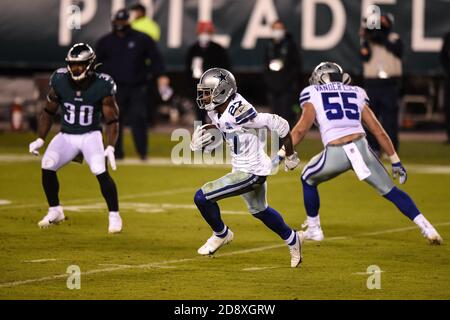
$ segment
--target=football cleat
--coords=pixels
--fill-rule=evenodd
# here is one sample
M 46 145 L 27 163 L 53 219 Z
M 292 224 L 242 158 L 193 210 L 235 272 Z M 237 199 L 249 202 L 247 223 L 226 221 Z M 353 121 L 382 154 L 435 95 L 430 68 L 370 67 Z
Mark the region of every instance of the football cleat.
M 422 235 L 428 240 L 431 245 L 440 245 L 443 241 L 442 237 L 439 234 L 433 226 L 429 225 L 421 230 Z
M 41 228 L 47 228 L 51 226 L 52 225 L 58 224 L 65 220 L 65 218 L 62 207 L 60 206 L 53 208 L 49 209 L 49 210 L 46 216 L 40 221 L 39 220 L 38 226 Z
M 324 240 L 324 235 L 320 225 L 308 225 L 308 223 L 306 221 L 302 226 L 303 228 L 307 228 L 306 229 L 304 232 L 304 238 L 307 240 L 320 241 Z
M 297 267 L 301 264 L 302 260 L 302 249 L 304 238 L 304 232 L 300 231 L 296 231 L 295 233 L 296 241 L 294 245 L 290 245 L 289 248 L 290 253 L 291 257 L 291 267 L 293 268 Z
M 114 234 L 115 233 L 120 233 L 122 230 L 122 220 L 119 214 L 115 215 L 111 215 L 110 213 L 109 218 L 109 222 L 108 233 Z
M 227 234 L 224 238 L 219 237 L 214 234 L 209 238 L 203 246 L 199 248 L 197 252 L 201 255 L 211 255 L 215 253 L 219 248 L 229 243 L 233 240 L 234 236 L 233 232 L 229 229 L 228 230 Z

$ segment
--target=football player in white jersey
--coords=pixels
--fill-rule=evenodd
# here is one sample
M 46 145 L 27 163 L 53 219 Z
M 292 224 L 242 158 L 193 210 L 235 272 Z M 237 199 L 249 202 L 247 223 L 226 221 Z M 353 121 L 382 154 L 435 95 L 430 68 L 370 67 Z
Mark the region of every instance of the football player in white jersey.
M 305 239 L 320 241 L 324 238 L 319 219 L 319 208 L 320 204 L 317 186 L 321 183 L 329 180 L 348 170 L 352 169 L 360 180 L 364 180 L 377 190 L 383 197 L 395 204 L 402 213 L 418 225 L 424 237 L 428 239 L 431 244 L 440 244 L 442 239 L 436 230 L 420 212 L 409 195 L 395 186 L 388 173 L 374 152 L 368 146 L 363 125 L 373 134 L 391 161 L 393 177 L 399 176 L 400 185 L 407 181 L 407 173 L 394 149 L 392 142 L 379 122 L 369 107 L 370 103 L 365 91 L 359 87 L 350 85 L 350 77 L 338 64 L 331 62 L 322 62 L 314 70 L 310 78 L 310 85 L 303 90 L 300 95 L 300 105 L 303 110 L 301 118 L 293 129 L 291 133 L 294 146 L 301 142 L 314 122 L 318 126 L 325 149 L 317 155 L 304 167 L 301 178 L 303 186 L 304 205 L 306 210 L 307 216 Z M 283 156 L 281 149 L 279 155 Z
M 280 214 L 268 205 L 266 197 L 267 182 L 266 178 L 271 172 L 271 160 L 264 150 L 264 145 L 260 142 L 257 129 L 268 129 L 278 134 L 282 144 L 286 146 L 286 159 L 285 164 L 286 170 L 291 170 L 298 166 L 299 160 L 293 148 L 288 124 L 286 120 L 274 114 L 260 113 L 238 93 L 234 76 L 229 71 L 219 68 L 212 68 L 203 73 L 197 86 L 197 103 L 200 108 L 206 110 L 212 122 L 220 131 L 231 149 L 232 163 L 232 172 L 216 180 L 204 184 L 195 194 L 194 201 L 200 212 L 213 231 L 212 236 L 198 250 L 199 255 L 212 255 L 221 247 L 233 240 L 233 233 L 222 220 L 219 207 L 217 201 L 226 198 L 241 195 L 247 205 L 249 211 L 254 217 L 259 219 L 269 228 L 280 236 L 288 246 L 291 254 L 291 267 L 297 267 L 301 263 L 302 257 L 301 249 L 303 238 L 302 232 L 295 231 L 286 224 Z M 205 125 L 197 127 L 192 137 L 191 148 L 194 152 L 202 149 L 212 142 L 212 134 L 206 130 Z

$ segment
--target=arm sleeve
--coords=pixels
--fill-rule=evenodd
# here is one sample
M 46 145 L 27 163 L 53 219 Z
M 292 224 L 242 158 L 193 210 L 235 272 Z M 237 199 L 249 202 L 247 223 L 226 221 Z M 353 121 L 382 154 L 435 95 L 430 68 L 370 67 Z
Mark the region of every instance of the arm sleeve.
M 268 113 L 257 113 L 255 117 L 251 120 L 244 124 L 243 126 L 247 128 L 257 129 L 264 128 L 268 128 L 269 130 L 277 132 L 278 136 L 282 138 L 286 137 L 290 130 L 288 122 L 283 118 L 277 115 Z

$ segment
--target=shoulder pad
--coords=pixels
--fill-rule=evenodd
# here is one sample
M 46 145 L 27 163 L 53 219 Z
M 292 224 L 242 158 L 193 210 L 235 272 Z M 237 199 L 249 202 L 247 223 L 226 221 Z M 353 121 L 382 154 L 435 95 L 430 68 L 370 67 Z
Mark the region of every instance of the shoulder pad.
M 235 106 L 234 112 L 232 114 L 234 117 L 237 124 L 243 124 L 256 117 L 257 113 L 256 109 L 250 104 L 247 103 L 243 104 L 240 100 L 238 104 L 232 105 Z
M 52 74 L 49 81 L 49 85 L 52 87 L 55 87 L 55 82 L 59 80 L 60 79 L 64 78 L 64 77 L 68 72 L 67 68 L 59 68 Z
M 104 81 L 106 85 L 106 90 L 105 94 L 106 96 L 111 95 L 115 95 L 117 91 L 117 87 L 113 79 L 109 74 L 103 73 L 98 73 L 97 76 L 100 80 Z
M 300 94 L 299 99 L 299 104 L 301 108 L 303 104 L 309 101 L 310 101 L 311 97 L 311 91 L 312 91 L 315 89 L 311 86 L 307 86 L 309 87 L 304 88 Z

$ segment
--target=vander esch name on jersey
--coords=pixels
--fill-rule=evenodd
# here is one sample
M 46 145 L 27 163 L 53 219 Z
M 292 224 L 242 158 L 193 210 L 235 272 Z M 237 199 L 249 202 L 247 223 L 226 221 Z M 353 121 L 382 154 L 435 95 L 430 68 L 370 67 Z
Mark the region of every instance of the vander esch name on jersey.
M 358 92 L 358 87 L 354 86 L 345 85 L 345 84 L 337 82 L 332 82 L 332 83 L 320 85 L 314 85 L 314 88 L 318 91 L 351 91 Z

